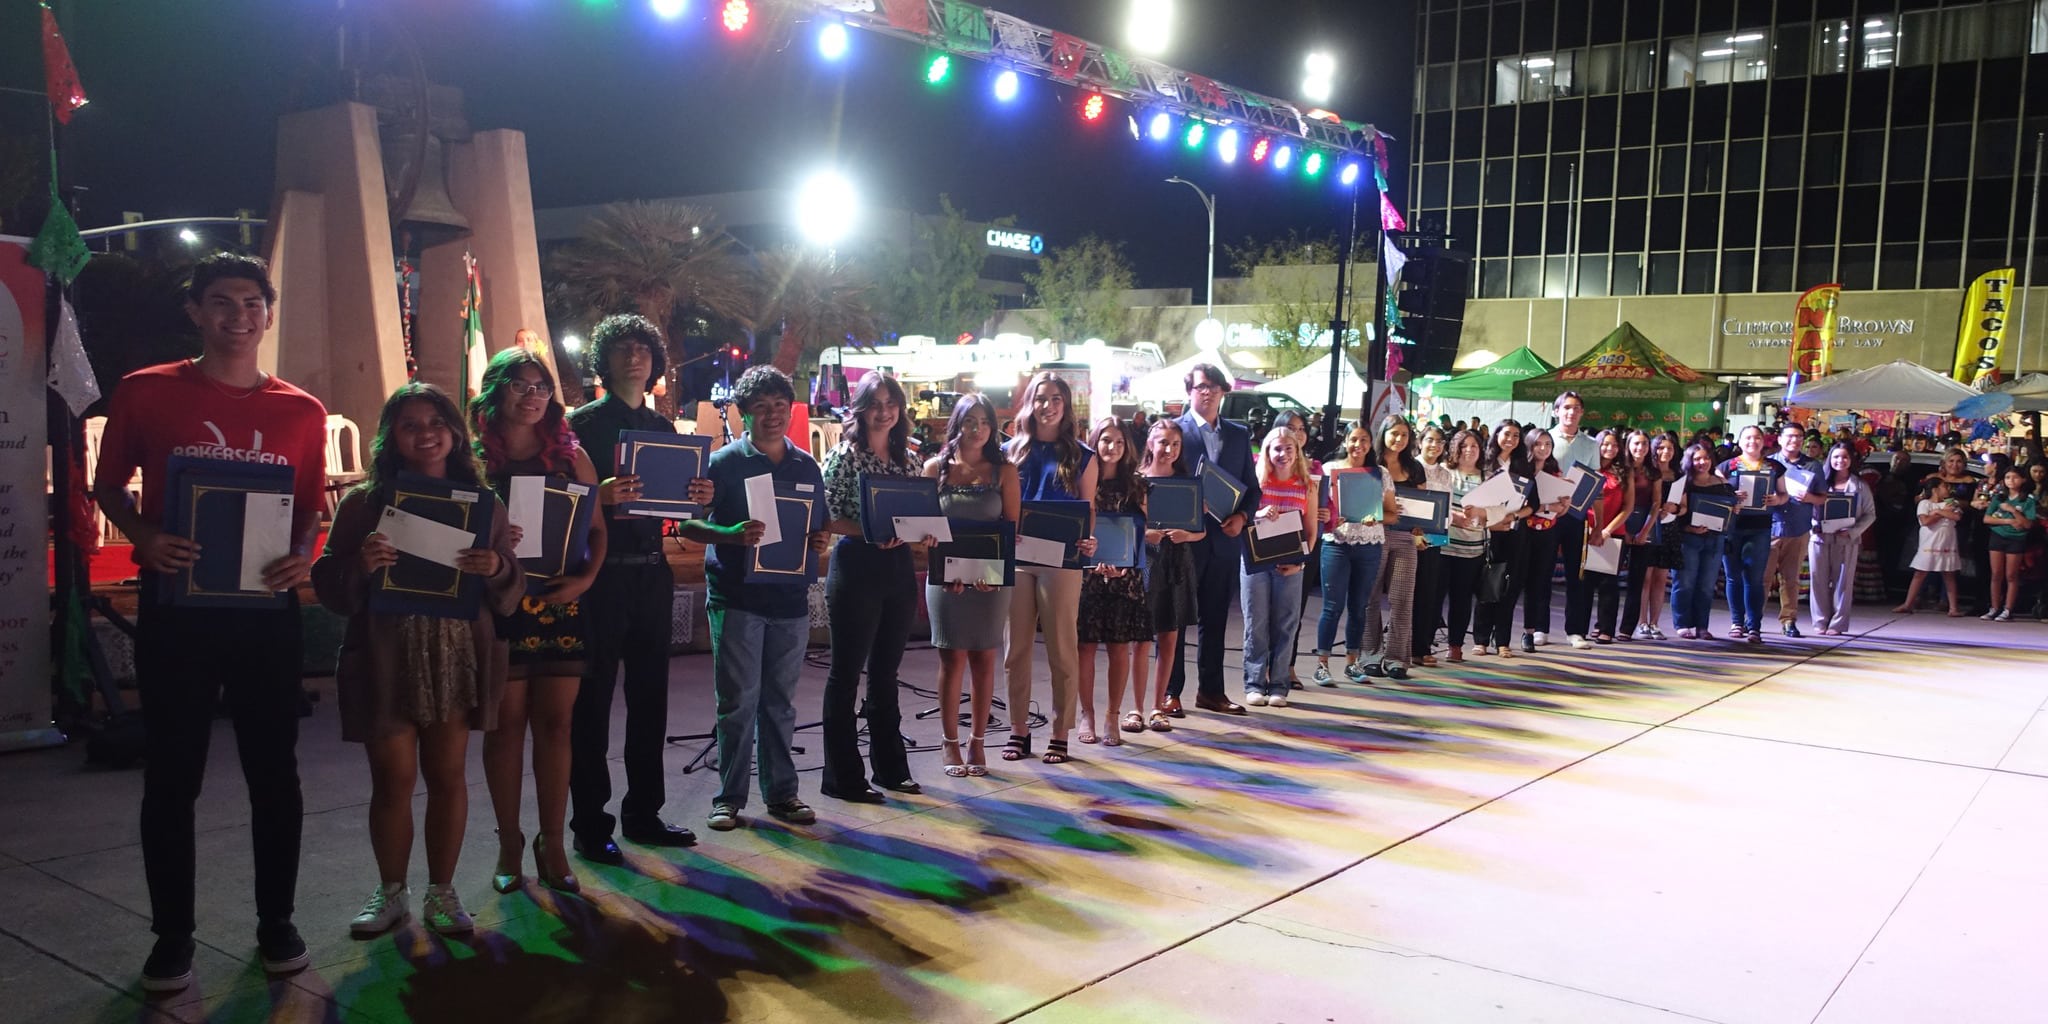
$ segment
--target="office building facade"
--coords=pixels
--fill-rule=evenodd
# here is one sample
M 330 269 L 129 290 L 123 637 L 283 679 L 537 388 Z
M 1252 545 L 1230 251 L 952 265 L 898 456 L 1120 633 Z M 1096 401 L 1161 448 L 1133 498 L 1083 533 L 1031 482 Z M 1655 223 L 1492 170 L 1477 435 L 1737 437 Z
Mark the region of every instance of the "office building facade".
M 1933 0 L 1420 0 L 1408 202 L 1414 224 L 1444 231 L 1476 260 L 1462 352 L 1502 354 L 1526 342 L 1547 358 L 1580 353 L 1625 318 L 1689 365 L 1730 375 L 1783 372 L 1794 297 L 1805 288 L 1834 281 L 1844 287 L 1838 368 L 1906 359 L 1943 367 L 1953 349 L 1964 287 L 1981 271 L 2027 262 L 2037 134 L 2048 128 L 2048 0 L 1936 4 Z M 2023 356 L 2030 370 L 2047 364 L 2048 306 L 2031 302 Z M 2048 251 L 2035 255 L 2035 282 L 2048 278 Z

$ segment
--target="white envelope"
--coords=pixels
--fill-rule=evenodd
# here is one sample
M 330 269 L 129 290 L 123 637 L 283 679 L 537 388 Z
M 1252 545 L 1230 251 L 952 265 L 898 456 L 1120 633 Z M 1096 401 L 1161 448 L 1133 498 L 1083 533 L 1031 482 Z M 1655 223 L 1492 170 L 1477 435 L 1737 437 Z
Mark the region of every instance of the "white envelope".
M 294 498 L 289 494 L 249 493 L 245 495 L 245 526 L 242 541 L 239 588 L 244 591 L 268 592 L 263 580 L 263 568 L 291 553 Z
M 1559 500 L 1571 498 L 1577 483 L 1569 477 L 1539 471 L 1535 476 L 1539 501 L 1546 505 Z M 1582 469 L 1574 465 L 1574 472 L 1583 473 Z
M 992 586 L 1001 586 L 1003 582 L 1003 564 L 1000 560 L 949 557 L 944 560 L 943 582 L 968 584 L 983 583 Z
M 1713 532 L 1720 532 L 1725 531 L 1727 524 L 1726 518 L 1718 514 L 1693 511 L 1690 524 L 1703 527 Z
M 1018 562 L 1053 567 L 1060 567 L 1064 564 L 1066 545 L 1058 541 L 1020 535 L 1015 538 L 1015 553 Z
M 1273 517 L 1256 520 L 1254 524 L 1255 535 L 1261 539 L 1293 533 L 1303 532 L 1303 521 L 1300 511 L 1289 510 Z
M 507 499 L 508 523 L 521 529 L 522 533 L 514 552 L 516 558 L 536 558 L 543 554 L 543 524 L 546 479 L 542 476 L 527 475 L 511 477 Z
M 1510 473 L 1500 473 L 1490 478 L 1468 493 L 1460 503 L 1461 507 L 1480 507 L 1484 508 L 1505 507 L 1518 510 L 1525 502 L 1523 491 Z
M 1822 525 L 1822 533 L 1836 533 L 1852 527 L 1857 523 L 1854 517 L 1846 519 L 1823 520 Z
M 1667 495 L 1666 502 L 1675 505 L 1680 504 L 1684 499 L 1686 491 L 1686 480 L 1682 478 L 1671 483 Z M 1677 513 L 1665 513 L 1660 516 L 1660 523 L 1670 523 L 1677 518 Z
M 457 553 L 474 545 L 476 539 L 470 532 L 386 505 L 377 529 L 401 552 L 417 556 L 450 568 L 455 568 Z
M 1619 537 L 1610 537 L 1607 542 L 1599 545 L 1589 545 L 1585 549 L 1584 571 L 1603 573 L 1613 575 L 1619 574 L 1623 547 L 1623 540 Z
M 780 521 L 775 498 L 774 480 L 769 474 L 761 474 L 744 480 L 743 487 L 747 503 L 747 514 L 749 519 L 763 523 L 765 528 L 759 542 L 760 547 L 781 543 Z
M 897 537 L 908 542 L 921 542 L 925 537 L 930 537 L 940 542 L 951 542 L 953 538 L 950 528 L 950 520 L 943 516 L 899 516 L 891 518 Z

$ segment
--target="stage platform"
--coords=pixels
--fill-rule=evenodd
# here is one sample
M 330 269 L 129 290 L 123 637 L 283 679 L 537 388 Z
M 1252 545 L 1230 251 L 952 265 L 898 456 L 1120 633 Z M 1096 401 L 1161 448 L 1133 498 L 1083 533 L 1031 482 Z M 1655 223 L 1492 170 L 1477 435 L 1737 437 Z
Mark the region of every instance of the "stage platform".
M 705 836 L 693 851 L 629 848 L 626 868 L 578 866 L 587 894 L 491 893 L 492 821 L 473 743 L 468 835 L 457 883 L 481 930 L 453 941 L 412 926 L 371 942 L 350 939 L 345 925 L 376 880 L 363 825 L 368 782 L 361 751 L 340 743 L 329 701 L 304 723 L 300 748 L 307 815 L 297 918 L 315 965 L 289 980 L 267 981 L 254 961 L 247 813 L 227 724 L 219 724 L 200 818 L 199 982 L 172 1000 L 145 1000 L 136 975 L 151 942 L 136 823 L 141 775 L 88 770 L 77 747 L 0 757 L 0 970 L 9 1021 L 457 1021 L 1402 1022 L 1522 1021 L 1777 1024 L 2039 1020 L 2048 995 L 2037 939 L 2048 914 L 2048 625 L 1883 615 L 1864 606 L 1851 638 L 1635 644 L 1445 666 L 1393 685 L 1299 691 L 1296 705 L 1231 719 L 1192 711 L 1173 732 L 1133 735 L 1123 747 L 1080 746 L 1069 766 L 994 761 L 986 779 L 944 777 L 935 748 L 912 755 L 925 795 L 854 807 L 817 796 L 818 732 L 800 733 L 803 796 L 820 811 L 816 827 L 787 828 L 766 817 L 754 793 L 747 828 L 721 835 L 702 828 L 715 780 L 683 769 L 698 744 L 670 748 L 667 813 Z M 672 732 L 704 732 L 713 717 L 707 655 L 672 662 Z M 825 669 L 809 665 L 799 695 L 799 721 L 816 720 Z M 913 650 L 903 675 L 931 686 L 936 654 Z M 907 720 L 910 739 L 936 748 L 937 722 Z M 934 704 L 905 690 L 907 713 Z

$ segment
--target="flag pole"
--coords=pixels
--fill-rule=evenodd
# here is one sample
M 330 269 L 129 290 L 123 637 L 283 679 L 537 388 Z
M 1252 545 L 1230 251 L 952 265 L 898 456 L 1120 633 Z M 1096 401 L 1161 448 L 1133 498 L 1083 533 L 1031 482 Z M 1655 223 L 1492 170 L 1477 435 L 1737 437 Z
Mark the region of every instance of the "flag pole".
M 2037 132 L 2036 140 L 2032 196 L 2024 274 L 2021 285 L 2017 348 L 2014 370 L 2015 378 L 2023 374 L 2028 304 L 2033 276 L 2033 264 L 2041 195 L 2042 169 L 2044 150 L 2044 141 L 2048 141 L 2048 132 Z

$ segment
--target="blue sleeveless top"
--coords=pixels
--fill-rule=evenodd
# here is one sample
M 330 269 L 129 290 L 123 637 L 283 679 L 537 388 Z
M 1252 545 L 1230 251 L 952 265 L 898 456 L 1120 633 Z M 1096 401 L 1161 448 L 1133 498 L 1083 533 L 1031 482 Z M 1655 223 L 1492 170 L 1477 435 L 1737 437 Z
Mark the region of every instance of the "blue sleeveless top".
M 1018 466 L 1021 500 L 1081 500 L 1078 494 L 1070 492 L 1060 485 L 1058 473 L 1058 455 L 1055 443 L 1032 440 L 1027 446 L 1024 459 Z M 1082 459 L 1076 470 L 1076 480 L 1095 454 L 1087 446 L 1081 445 Z

